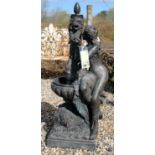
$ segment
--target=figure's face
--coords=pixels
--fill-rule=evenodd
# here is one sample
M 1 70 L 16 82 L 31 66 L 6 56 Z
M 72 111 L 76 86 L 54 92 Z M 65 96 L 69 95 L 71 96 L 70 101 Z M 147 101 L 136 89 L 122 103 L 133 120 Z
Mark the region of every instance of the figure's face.
M 83 28 L 83 19 L 79 17 L 74 17 L 71 21 L 72 26 L 74 30 L 79 30 Z
M 97 31 L 95 27 L 89 27 L 89 26 L 85 28 L 83 35 L 83 39 L 88 40 L 86 41 L 91 41 L 97 38 Z

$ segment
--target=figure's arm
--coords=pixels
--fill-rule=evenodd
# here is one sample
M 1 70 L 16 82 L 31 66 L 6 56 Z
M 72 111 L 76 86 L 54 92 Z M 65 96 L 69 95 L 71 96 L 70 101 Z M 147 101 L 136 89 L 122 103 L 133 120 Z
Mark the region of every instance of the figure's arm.
M 78 30 L 78 31 L 72 34 L 71 35 L 71 41 L 76 44 L 79 45 L 81 44 L 81 32 L 82 34 L 81 30 Z
M 100 45 L 94 45 L 89 51 L 89 57 L 92 57 L 93 55 L 98 53 L 100 47 L 98 46 Z
M 92 41 L 94 45 L 89 51 L 89 57 L 91 57 L 95 54 L 99 53 L 100 49 L 100 41 L 99 41 L 95 39 L 95 40 Z

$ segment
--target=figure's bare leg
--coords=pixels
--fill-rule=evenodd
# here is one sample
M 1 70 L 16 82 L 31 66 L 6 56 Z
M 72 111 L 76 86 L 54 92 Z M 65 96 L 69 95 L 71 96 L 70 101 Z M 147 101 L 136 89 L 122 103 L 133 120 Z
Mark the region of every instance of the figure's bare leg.
M 94 92 L 92 97 L 91 104 L 92 119 L 91 126 L 91 132 L 90 139 L 95 139 L 96 135 L 97 135 L 98 127 L 98 123 L 100 108 L 99 96 L 99 92 L 102 87 L 99 88 L 100 85 L 101 87 L 101 82 L 103 81 L 99 80 L 98 80 L 95 86 L 95 88 L 93 92 Z
M 96 77 L 91 73 L 89 73 L 83 77 L 80 82 L 80 89 L 82 93 L 83 98 L 89 103 L 90 101 L 91 103 L 92 95 L 92 90 L 94 87 L 94 83 L 95 85 Z
M 100 111 L 100 105 L 99 96 L 104 87 L 106 83 L 108 78 L 108 74 L 106 69 L 104 68 L 98 68 L 100 67 L 96 68 L 95 73 L 96 71 L 96 75 L 98 75 L 98 78 L 94 88 L 91 102 L 92 117 L 91 132 L 90 139 L 95 139 L 96 135 L 97 135 L 98 127 L 98 122 Z

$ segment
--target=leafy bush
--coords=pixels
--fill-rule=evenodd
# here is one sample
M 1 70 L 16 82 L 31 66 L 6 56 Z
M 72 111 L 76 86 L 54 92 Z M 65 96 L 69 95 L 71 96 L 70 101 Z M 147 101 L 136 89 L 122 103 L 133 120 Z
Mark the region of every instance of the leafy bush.
M 110 10 L 106 12 L 107 11 L 103 11 L 99 13 L 99 14 L 94 17 L 94 24 L 97 28 L 99 33 L 99 36 L 102 41 L 105 39 L 110 39 L 108 40 L 113 41 L 114 39 L 114 20 L 113 22 L 114 18 L 114 9 L 110 9 Z
M 43 14 L 42 17 L 42 21 L 41 19 L 42 24 L 42 28 L 46 27 L 47 26 L 51 23 L 55 24 L 53 25 L 58 27 L 60 28 L 64 28 L 68 27 L 68 23 L 69 23 L 70 16 L 66 11 L 58 10 L 56 11 L 55 11 L 49 15 Z
M 102 11 L 94 17 L 93 21 L 95 26 L 97 27 L 99 34 L 99 36 L 101 40 L 102 41 L 106 39 L 106 40 L 113 41 L 114 39 L 114 21 L 113 23 L 114 17 L 114 10 L 113 8 L 108 11 Z M 65 11 L 61 10 L 57 10 L 48 15 L 47 16 L 46 12 L 42 13 L 42 28 L 46 27 L 51 23 L 52 23 L 59 28 L 67 28 L 69 23 L 70 17 L 70 15 Z

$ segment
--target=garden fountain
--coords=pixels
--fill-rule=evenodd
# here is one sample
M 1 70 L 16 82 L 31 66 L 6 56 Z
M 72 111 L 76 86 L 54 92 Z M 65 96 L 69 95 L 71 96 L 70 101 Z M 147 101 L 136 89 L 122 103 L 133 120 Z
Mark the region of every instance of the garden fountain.
M 79 148 L 91 150 L 95 150 L 95 140 L 97 135 L 98 127 L 98 120 L 102 115 L 99 108 L 102 101 L 101 93 L 103 92 L 105 84 L 108 80 L 108 71 L 106 67 L 102 64 L 99 57 L 100 47 L 100 43 L 98 39 L 98 34 L 96 28 L 91 24 L 84 27 L 84 19 L 83 15 L 80 15 L 80 6 L 77 2 L 74 7 L 74 12 L 71 16 L 69 27 L 69 32 L 70 56 L 66 71 L 66 75 L 58 77 L 54 79 L 51 85 L 52 90 L 59 96 L 63 97 L 64 101 L 64 104 L 60 105 L 54 115 L 52 126 L 47 136 L 47 146 L 50 147 L 75 148 Z

